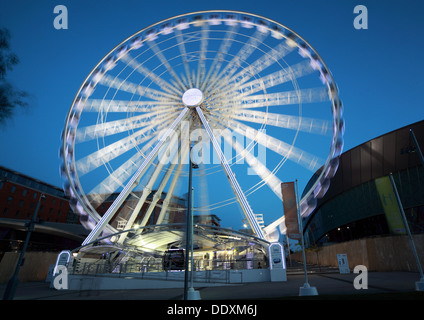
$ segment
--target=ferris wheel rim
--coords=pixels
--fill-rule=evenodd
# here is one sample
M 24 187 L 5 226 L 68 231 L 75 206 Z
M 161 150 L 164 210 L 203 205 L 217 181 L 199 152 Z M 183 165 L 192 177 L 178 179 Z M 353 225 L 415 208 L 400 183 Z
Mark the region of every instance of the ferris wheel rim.
M 83 81 L 74 98 L 70 109 L 66 118 L 63 136 L 68 132 L 69 128 L 68 124 L 73 115 L 74 107 L 80 98 L 85 86 L 92 77 L 95 72 L 105 61 L 109 57 L 119 48 L 132 39 L 146 31 L 170 21 L 180 18 L 198 14 L 219 13 L 228 13 L 251 16 L 271 22 L 276 25 L 280 26 L 292 33 L 297 40 L 307 45 L 312 52 L 322 64 L 322 68 L 328 71 L 328 76 L 330 80 L 326 83 L 328 90 L 333 90 L 336 94 L 336 101 L 331 98 L 332 104 L 334 120 L 333 130 L 334 128 L 333 140 L 329 154 L 316 181 L 309 190 L 302 198 L 299 204 L 306 203 L 312 199 L 316 199 L 316 193 L 320 192 L 315 190 L 327 179 L 332 179 L 326 176 L 326 171 L 329 167 L 332 160 L 337 158 L 341 152 L 343 143 L 342 139 L 344 128 L 344 122 L 341 115 L 342 106 L 338 96 L 338 90 L 331 73 L 324 61 L 318 53 L 307 41 L 294 31 L 278 22 L 262 16 L 250 13 L 240 11 L 224 10 L 208 10 L 204 11 L 198 11 L 179 15 L 165 19 L 150 25 L 133 34 L 117 45 L 111 50 L 100 60 Z M 82 206 L 86 206 L 86 210 L 90 213 L 97 213 L 95 209 L 89 207 L 89 201 L 86 197 L 86 193 L 80 194 L 79 191 L 82 187 L 79 180 L 78 175 L 72 176 L 72 169 L 68 167 L 68 161 L 64 158 L 63 165 L 65 170 L 62 170 L 65 174 L 73 193 Z M 67 149 L 66 137 L 63 137 L 62 150 Z M 74 153 L 72 161 L 76 162 Z M 331 84 L 336 87 L 330 87 Z M 75 142 L 72 147 L 75 148 Z M 93 218 L 96 220 L 95 214 Z

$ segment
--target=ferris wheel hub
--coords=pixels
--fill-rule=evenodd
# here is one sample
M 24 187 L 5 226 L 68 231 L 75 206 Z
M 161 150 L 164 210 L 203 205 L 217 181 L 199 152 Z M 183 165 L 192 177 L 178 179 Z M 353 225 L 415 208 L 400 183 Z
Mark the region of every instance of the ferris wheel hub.
M 202 91 L 196 88 L 191 88 L 184 92 L 182 99 L 183 103 L 188 107 L 189 107 L 193 108 L 198 106 L 202 103 L 204 98 L 203 95 Z

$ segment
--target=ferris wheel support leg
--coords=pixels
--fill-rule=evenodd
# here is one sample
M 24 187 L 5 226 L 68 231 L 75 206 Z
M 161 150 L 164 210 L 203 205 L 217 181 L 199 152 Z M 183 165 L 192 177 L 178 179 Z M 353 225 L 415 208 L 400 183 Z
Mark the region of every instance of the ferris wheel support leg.
M 155 193 L 149 206 L 140 224 L 140 227 L 144 227 L 147 223 L 156 204 L 159 199 L 166 184 L 175 166 L 175 157 L 178 157 L 178 151 L 177 151 L 171 164 L 163 179 Z M 160 167 L 159 165 L 156 170 L 157 170 L 161 173 L 163 165 L 162 163 Z M 156 181 L 157 175 L 155 175 L 152 184 Z M 152 190 L 150 190 L 149 195 L 151 191 Z
M 156 168 L 151 178 L 150 179 L 148 184 L 144 187 L 141 195 L 124 228 L 124 230 L 128 230 L 132 228 L 134 222 L 138 216 L 139 213 L 147 198 L 151 194 L 153 185 L 161 171 L 164 164 L 159 163 Z M 118 241 L 121 245 L 129 233 L 122 233 Z M 147 212 L 140 226 L 144 226 L 146 224 L 148 217 L 146 218 Z
M 262 231 L 262 230 L 258 224 L 253 212 L 243 192 L 222 151 L 202 111 L 200 107 L 196 107 L 196 110 L 202 123 L 206 130 L 215 150 L 217 153 L 228 178 L 236 196 L 249 223 L 252 229 L 260 239 L 266 239 Z
M 189 151 L 188 144 L 187 145 L 182 147 L 183 149 L 181 157 L 174 175 L 171 181 L 168 191 L 164 200 L 162 204 L 162 207 L 156 223 L 157 225 L 162 224 L 164 218 L 169 206 L 170 201 L 171 203 L 171 198 L 173 197 L 173 193 L 180 175 L 183 163 L 183 158 L 184 160 L 187 156 Z
M 141 177 L 145 172 L 148 167 L 152 162 L 158 153 L 160 149 L 165 142 L 168 137 L 172 134 L 174 129 L 181 121 L 189 110 L 188 108 L 184 108 L 179 115 L 160 139 L 156 145 L 153 149 L 145 159 L 142 164 L 109 208 L 98 223 L 87 237 L 82 244 L 83 246 L 93 241 L 98 237 L 127 197 L 138 184 Z

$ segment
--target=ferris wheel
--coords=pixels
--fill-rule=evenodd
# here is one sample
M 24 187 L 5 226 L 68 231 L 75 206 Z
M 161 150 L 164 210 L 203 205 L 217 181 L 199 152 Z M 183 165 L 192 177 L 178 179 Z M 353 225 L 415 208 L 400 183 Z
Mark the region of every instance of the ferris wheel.
M 101 235 L 116 233 L 120 228 L 126 230 L 151 223 L 164 224 L 185 210 L 186 205 L 178 206 L 185 198 L 189 167 L 195 165 L 194 178 L 197 182 L 194 210 L 199 214 L 235 215 L 249 225 L 258 238 L 267 239 L 271 228 L 284 227 L 284 216 L 279 212 L 267 229 L 261 222 L 258 213 L 267 218 L 267 204 L 276 200 L 282 209 L 281 183 L 315 175 L 302 194 L 299 205 L 302 216 L 307 216 L 315 208 L 316 200 L 325 194 L 338 166 L 338 157 L 342 151 L 344 124 L 337 86 L 329 69 L 315 50 L 294 31 L 270 19 L 247 13 L 231 11 L 203 11 L 181 15 L 161 21 L 137 32 L 113 48 L 89 73 L 77 93 L 67 116 L 62 138 L 61 156 L 63 160 L 61 172 L 65 179 L 65 193 L 70 196 L 72 209 L 80 214 L 82 224 L 92 231 L 84 243 L 92 242 Z

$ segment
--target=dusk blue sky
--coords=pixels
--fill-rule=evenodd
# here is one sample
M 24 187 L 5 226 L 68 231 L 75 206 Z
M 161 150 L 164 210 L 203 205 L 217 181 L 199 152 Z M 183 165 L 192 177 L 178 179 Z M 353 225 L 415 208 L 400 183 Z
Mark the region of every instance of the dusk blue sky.
M 18 55 L 20 62 L 9 75 L 9 80 L 18 88 L 31 94 L 30 105 L 26 110 L 17 110 L 15 114 L 0 131 L 0 165 L 28 175 L 56 186 L 61 186 L 58 152 L 64 121 L 75 94 L 91 69 L 116 45 L 137 31 L 165 18 L 194 11 L 219 9 L 245 11 L 267 17 L 291 28 L 303 37 L 317 50 L 332 72 L 338 85 L 343 103 L 346 126 L 344 151 L 350 149 L 377 136 L 424 119 L 424 106 L 422 95 L 424 91 L 423 68 L 424 1 L 297 0 L 246 0 L 180 1 L 82 0 L 4 1 L 0 1 L 0 27 L 7 27 L 11 33 L 11 49 Z M 53 25 L 54 16 L 53 10 L 56 5 L 65 5 L 68 10 L 68 30 L 56 30 Z M 354 6 L 362 4 L 368 8 L 368 30 L 358 30 L 354 28 Z

